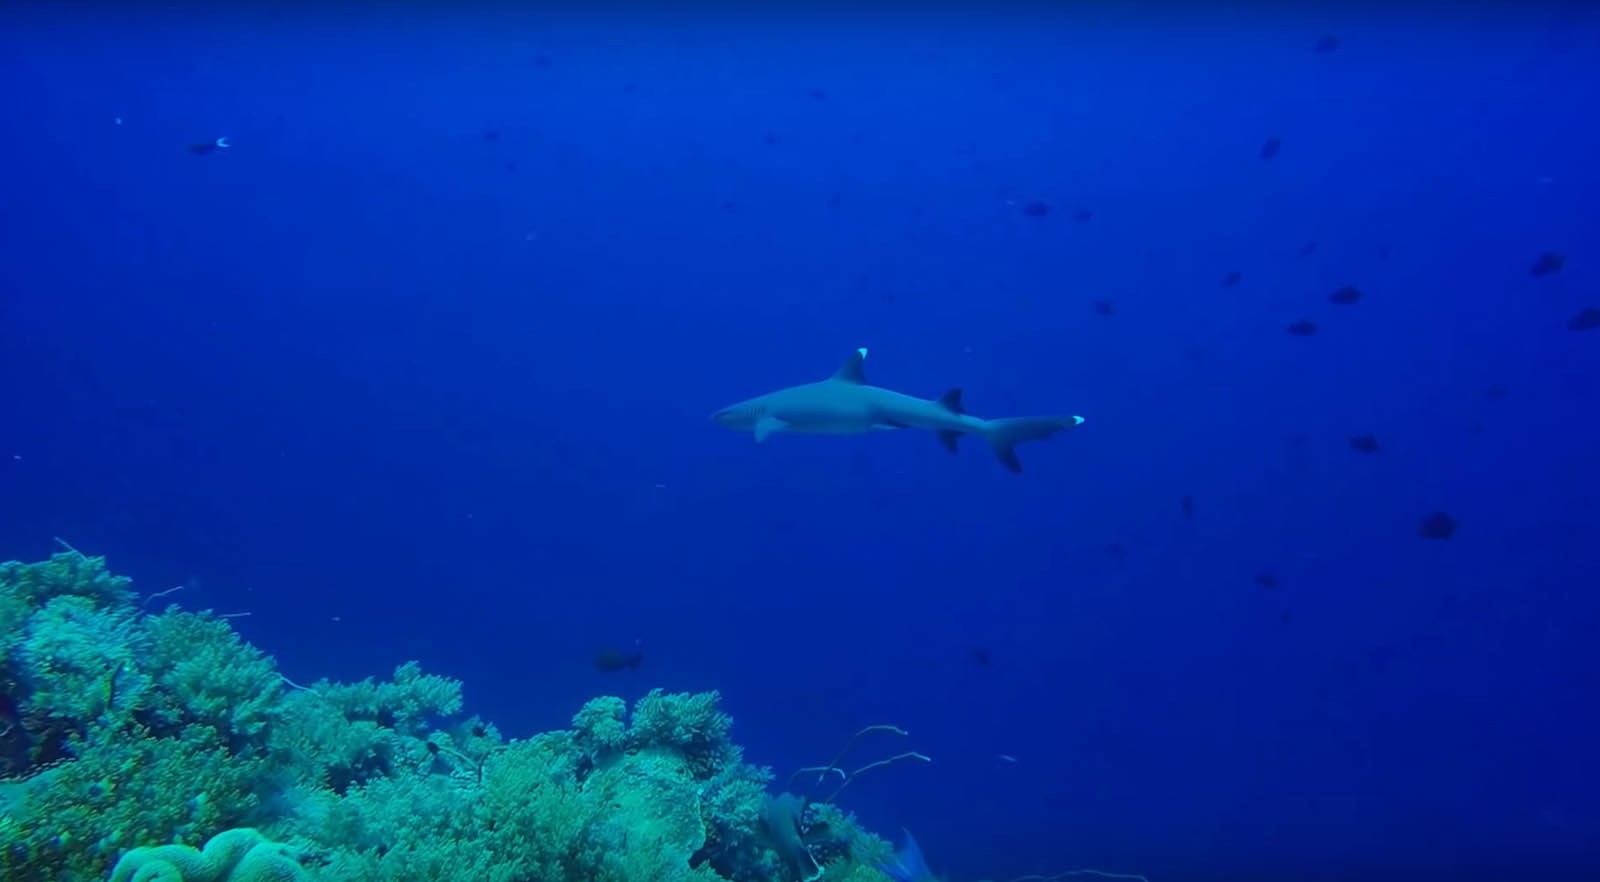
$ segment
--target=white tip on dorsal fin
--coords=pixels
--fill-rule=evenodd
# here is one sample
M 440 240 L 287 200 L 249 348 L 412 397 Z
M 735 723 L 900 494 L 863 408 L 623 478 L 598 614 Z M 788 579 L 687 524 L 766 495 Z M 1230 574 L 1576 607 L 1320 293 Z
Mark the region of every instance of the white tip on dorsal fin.
M 833 379 L 856 384 L 865 384 L 866 380 L 864 373 L 863 364 L 868 352 L 867 348 L 861 347 L 856 350 L 844 363 L 833 376 Z

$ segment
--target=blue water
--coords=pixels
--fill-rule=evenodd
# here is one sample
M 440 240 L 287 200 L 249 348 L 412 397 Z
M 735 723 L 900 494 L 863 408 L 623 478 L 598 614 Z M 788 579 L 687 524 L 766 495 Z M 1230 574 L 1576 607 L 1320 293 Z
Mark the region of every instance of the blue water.
M 1600 331 L 1567 330 L 1579 310 L 1599 307 L 1600 16 L 1581 4 L 1202 9 L 1156 4 L 1049 16 L 1037 10 L 741 13 L 481 8 L 176 12 L 129 6 L 3 12 L 0 132 L 0 558 L 42 559 L 58 536 L 183 603 L 250 615 L 233 622 L 295 678 L 382 676 L 405 658 L 466 681 L 468 706 L 516 736 L 559 726 L 590 695 L 719 688 L 750 760 L 787 770 L 826 761 L 856 727 L 892 721 L 911 733 L 862 752 L 916 749 L 933 757 L 864 775 L 841 800 L 885 836 L 915 830 L 934 868 L 956 882 L 1093 866 L 1157 879 L 1566 878 L 1600 870 L 1599 758 L 1600 618 Z M 975 414 L 1083 413 L 1084 428 L 1020 450 L 1025 473 L 1009 475 L 974 438 L 952 458 L 925 432 L 751 440 L 707 420 L 730 401 L 826 376 L 862 345 L 871 382 L 927 397 L 959 385 Z M 598 673 L 593 652 L 640 643 L 638 672 Z M 1450 540 L 1421 538 L 1418 524 L 1440 510 L 1460 525 Z M 1542 252 L 1567 255 L 1559 273 L 1529 273 Z M 1327 299 L 1346 284 L 1364 293 L 1353 306 Z

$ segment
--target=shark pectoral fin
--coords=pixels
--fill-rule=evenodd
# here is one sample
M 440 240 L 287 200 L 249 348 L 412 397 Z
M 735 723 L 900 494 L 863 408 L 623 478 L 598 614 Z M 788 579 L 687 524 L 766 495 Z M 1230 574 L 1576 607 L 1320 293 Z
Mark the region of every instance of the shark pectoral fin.
M 781 431 L 787 428 L 787 424 L 782 420 L 773 416 L 767 415 L 759 418 L 754 425 L 754 437 L 757 442 L 764 442 L 768 436 L 774 432 Z
M 953 454 L 958 453 L 958 442 L 962 433 L 954 431 L 945 430 L 936 432 L 938 439 L 942 446 L 948 451 Z

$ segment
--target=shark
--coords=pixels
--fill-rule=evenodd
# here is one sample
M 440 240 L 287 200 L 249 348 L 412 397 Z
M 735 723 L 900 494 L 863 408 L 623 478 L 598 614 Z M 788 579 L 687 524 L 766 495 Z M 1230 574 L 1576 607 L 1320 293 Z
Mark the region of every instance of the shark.
M 711 415 L 712 421 L 729 429 L 752 432 L 758 443 L 779 432 L 843 435 L 895 429 L 920 429 L 934 432 L 940 443 L 951 453 L 957 452 L 959 439 L 965 435 L 977 435 L 988 443 L 999 460 L 1013 474 L 1023 469 L 1014 449 L 1018 443 L 1048 438 L 1060 431 L 1076 428 L 1086 421 L 1078 415 L 1042 416 L 984 419 L 965 412 L 961 388 L 952 388 L 937 399 L 926 399 L 868 384 L 864 370 L 867 348 L 857 348 L 833 374 L 822 380 L 783 388 L 724 407 Z

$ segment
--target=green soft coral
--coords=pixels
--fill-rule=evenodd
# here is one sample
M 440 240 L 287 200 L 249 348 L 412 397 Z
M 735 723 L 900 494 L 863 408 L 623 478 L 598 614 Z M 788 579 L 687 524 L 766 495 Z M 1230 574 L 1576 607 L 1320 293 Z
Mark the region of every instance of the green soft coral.
M 461 683 L 407 662 L 387 680 L 294 686 L 277 674 L 273 659 L 242 640 L 227 621 L 206 613 L 142 614 L 126 580 L 109 574 L 102 560 L 70 552 L 38 565 L 0 564 L 0 684 L 31 720 L 51 721 L 47 729 L 0 726 L 0 780 L 0 877 L 7 882 L 101 882 L 110 871 L 115 882 L 295 882 L 313 873 L 324 882 L 798 882 L 777 852 L 763 813 L 771 771 L 744 763 L 717 693 L 650 692 L 631 707 L 612 696 L 589 701 L 571 718 L 571 728 L 507 742 L 491 724 L 474 718 L 444 721 L 462 708 Z M 832 808 L 800 807 L 792 823 L 833 882 L 870 882 L 873 839 Z
M 296 782 L 306 787 L 328 787 L 338 792 L 424 762 L 429 756 L 425 741 L 431 719 L 458 713 L 462 706 L 460 681 L 423 673 L 416 661 L 399 665 L 391 682 L 381 683 L 369 679 L 353 684 L 336 684 L 322 679 L 308 688 L 290 692 L 276 705 L 276 723 L 266 732 L 269 749 Z
M 139 842 L 197 841 L 210 832 L 238 824 L 255 813 L 270 773 L 262 760 L 231 755 L 214 729 L 194 725 L 175 738 L 153 738 L 139 730 L 96 732 L 92 739 L 74 743 L 75 759 L 57 765 L 29 779 L 26 796 L 14 814 L 13 847 L 0 852 L 0 877 L 10 881 L 85 879 L 103 875 L 117 853 Z
M 28 621 L 12 656 L 12 669 L 23 691 L 23 714 L 35 720 L 51 720 L 78 732 L 103 714 L 127 708 L 148 685 L 148 679 L 138 675 L 135 658 L 145 643 L 134 616 L 124 611 L 99 608 L 92 599 L 78 595 L 64 595 L 51 598 Z
M 149 717 L 163 726 L 177 727 L 197 722 L 209 725 L 240 743 L 259 737 L 271 719 L 284 687 L 271 658 L 241 639 L 227 622 L 207 612 L 189 613 L 170 606 L 164 613 L 144 620 L 149 646 L 144 661 L 159 687 L 149 704 Z
M 307 876 L 292 852 L 285 846 L 269 841 L 253 828 L 234 828 L 215 835 L 200 849 L 178 844 L 136 848 L 122 857 L 112 871 L 109 882 L 297 882 Z
M 625 702 L 621 698 L 610 696 L 602 696 L 587 701 L 572 718 L 572 731 L 575 742 L 579 749 L 593 759 L 621 749 L 625 746 L 628 736 L 626 720 L 627 710 Z
M 90 557 L 74 551 L 55 553 L 48 561 L 28 564 L 14 561 L 0 563 L 0 593 L 12 594 L 30 606 L 37 607 L 56 597 L 73 596 L 86 598 L 97 608 L 130 607 L 135 596 L 129 578 L 111 574 L 104 557 Z
M 702 693 L 667 693 L 657 687 L 635 703 L 627 741 L 632 748 L 663 747 L 677 751 L 684 756 L 697 776 L 709 778 L 721 768 L 740 761 L 740 750 L 728 739 L 733 719 L 720 709 L 721 694 L 714 690 Z

